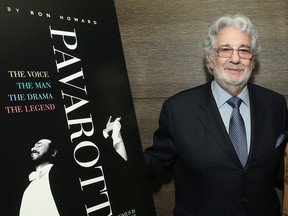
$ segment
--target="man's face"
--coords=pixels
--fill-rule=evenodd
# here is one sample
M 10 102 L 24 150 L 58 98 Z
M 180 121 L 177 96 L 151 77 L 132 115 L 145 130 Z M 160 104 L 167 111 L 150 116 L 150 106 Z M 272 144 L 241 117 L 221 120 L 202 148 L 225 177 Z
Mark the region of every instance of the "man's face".
M 49 150 L 49 146 L 51 142 L 50 140 L 46 139 L 42 139 L 38 141 L 31 150 L 31 157 L 33 161 L 42 160 L 45 158 L 49 157 L 51 156 L 47 154 L 50 154 L 48 150 Z
M 211 60 L 210 57 L 207 57 L 208 63 L 210 68 L 213 69 L 213 72 L 215 79 L 220 86 L 226 89 L 232 86 L 241 89 L 245 86 L 249 79 L 251 75 L 252 71 L 252 59 L 244 59 L 240 57 L 237 51 L 239 49 L 246 49 L 251 50 L 251 41 L 249 37 L 246 33 L 240 31 L 239 29 L 231 27 L 226 27 L 219 32 L 216 38 L 215 44 L 215 48 L 230 48 L 234 49 L 233 53 L 232 53 L 231 57 L 219 57 L 215 51 L 215 61 Z

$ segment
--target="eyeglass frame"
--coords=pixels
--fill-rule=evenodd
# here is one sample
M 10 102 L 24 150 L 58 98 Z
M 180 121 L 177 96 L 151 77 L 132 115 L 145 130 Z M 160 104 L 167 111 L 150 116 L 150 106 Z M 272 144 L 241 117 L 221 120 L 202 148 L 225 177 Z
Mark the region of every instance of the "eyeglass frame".
M 222 47 L 214 48 L 213 50 L 217 53 L 218 57 L 222 58 L 231 58 L 232 54 L 233 56 L 234 51 L 237 51 L 238 56 L 242 59 L 249 60 L 251 60 L 252 59 L 254 54 L 251 50 L 250 48 L 243 46 L 245 47 L 240 47 L 236 49 L 235 49 L 231 47 Z M 221 50 L 225 50 L 230 51 L 230 55 L 226 57 L 218 55 Z M 240 54 L 239 51 L 246 51 L 252 55 L 248 58 L 243 57 L 245 58 L 242 57 L 244 56 Z

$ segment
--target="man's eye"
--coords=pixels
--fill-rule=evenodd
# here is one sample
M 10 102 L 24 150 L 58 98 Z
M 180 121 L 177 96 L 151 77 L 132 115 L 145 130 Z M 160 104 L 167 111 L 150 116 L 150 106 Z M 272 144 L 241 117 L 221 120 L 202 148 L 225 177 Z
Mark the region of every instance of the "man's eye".
M 222 48 L 218 51 L 223 52 L 231 52 L 231 48 Z
M 244 49 L 240 49 L 239 52 L 244 53 L 250 53 L 250 50 Z

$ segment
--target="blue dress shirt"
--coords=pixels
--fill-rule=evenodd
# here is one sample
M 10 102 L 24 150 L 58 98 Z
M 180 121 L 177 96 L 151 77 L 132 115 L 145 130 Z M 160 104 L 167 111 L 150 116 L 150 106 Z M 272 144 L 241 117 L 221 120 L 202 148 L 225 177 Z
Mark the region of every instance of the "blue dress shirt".
M 229 133 L 229 127 L 230 117 L 232 112 L 232 108 L 227 102 L 232 96 L 220 87 L 218 83 L 214 80 L 213 82 L 212 80 L 211 86 L 212 92 L 218 108 L 224 124 L 226 128 L 227 133 Z M 243 102 L 241 104 L 239 109 L 244 121 L 246 133 L 247 141 L 248 152 L 249 154 L 251 135 L 251 124 L 250 111 L 250 107 L 249 94 L 247 86 L 243 89 L 243 90 L 237 97 L 241 98 Z

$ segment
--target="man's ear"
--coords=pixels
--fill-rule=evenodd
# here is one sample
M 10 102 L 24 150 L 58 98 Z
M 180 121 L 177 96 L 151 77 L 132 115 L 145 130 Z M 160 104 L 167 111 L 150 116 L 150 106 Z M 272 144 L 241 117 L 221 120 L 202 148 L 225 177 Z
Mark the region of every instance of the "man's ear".
M 209 54 L 205 54 L 205 57 L 208 64 L 207 65 L 212 71 L 214 68 L 214 61 L 212 60 L 210 55 Z
M 58 150 L 56 149 L 54 149 L 52 155 L 50 156 L 55 157 L 56 157 L 57 153 L 58 155 Z

